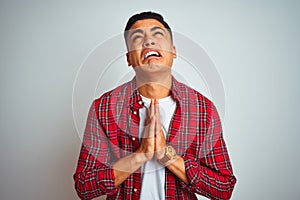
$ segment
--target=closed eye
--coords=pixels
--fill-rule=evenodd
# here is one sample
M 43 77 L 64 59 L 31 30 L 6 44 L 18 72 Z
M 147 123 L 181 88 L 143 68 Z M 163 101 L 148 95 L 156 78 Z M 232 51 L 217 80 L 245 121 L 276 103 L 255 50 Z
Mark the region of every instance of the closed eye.
M 158 36 L 163 36 L 164 34 L 162 32 L 158 31 L 154 33 L 155 36 L 160 35 Z
M 138 41 L 137 40 L 141 39 L 143 37 L 140 35 L 135 35 L 132 39 L 133 44 L 134 43 Z

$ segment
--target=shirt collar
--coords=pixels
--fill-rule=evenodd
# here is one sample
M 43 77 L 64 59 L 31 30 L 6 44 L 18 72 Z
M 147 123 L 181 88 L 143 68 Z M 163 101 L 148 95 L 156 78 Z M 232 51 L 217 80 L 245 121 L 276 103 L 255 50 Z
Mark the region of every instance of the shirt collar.
M 132 108 L 139 109 L 143 107 L 144 105 L 144 104 L 138 90 L 136 82 L 136 77 L 134 77 L 130 82 L 129 87 L 129 91 L 127 91 L 131 94 L 130 97 L 130 107 Z M 179 102 L 180 98 L 182 92 L 180 88 L 181 83 L 179 82 L 172 76 L 172 82 L 171 93 L 171 97 L 177 102 Z
M 133 108 L 138 109 L 143 107 L 144 105 L 141 97 L 138 90 L 136 82 L 136 77 L 134 77 L 130 82 L 129 91 L 128 91 L 130 95 L 130 107 Z

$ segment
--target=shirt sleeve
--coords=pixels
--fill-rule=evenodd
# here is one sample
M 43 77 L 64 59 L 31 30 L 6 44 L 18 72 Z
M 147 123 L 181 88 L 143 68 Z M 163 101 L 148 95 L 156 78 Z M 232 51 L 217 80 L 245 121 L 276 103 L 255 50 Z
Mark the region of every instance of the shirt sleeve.
M 76 171 L 73 177 L 75 182 L 75 188 L 79 197 L 86 200 L 94 198 L 105 194 L 109 194 L 117 192 L 119 188 L 115 188 L 114 175 L 111 163 L 110 164 L 111 156 L 109 142 L 103 129 L 101 125 L 97 114 L 99 106 L 99 100 L 96 100 L 92 105 L 89 111 L 81 149 L 76 170 Z
M 236 180 L 232 168 L 226 146 L 225 142 L 223 138 L 221 124 L 218 114 L 214 105 L 212 104 L 207 120 L 207 130 L 205 134 L 200 141 L 203 141 L 199 145 L 199 138 L 194 140 L 183 156 L 185 164 L 186 174 L 189 184 L 185 184 L 185 183 L 181 181 L 182 187 L 192 192 L 200 194 L 207 197 L 211 199 L 230 199 Z

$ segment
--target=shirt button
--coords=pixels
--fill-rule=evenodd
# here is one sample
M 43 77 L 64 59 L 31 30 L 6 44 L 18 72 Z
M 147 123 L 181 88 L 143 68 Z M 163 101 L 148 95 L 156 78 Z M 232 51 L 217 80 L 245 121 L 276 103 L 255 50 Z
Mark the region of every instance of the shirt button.
M 133 111 L 133 114 L 136 115 L 137 115 L 137 111 Z
M 143 104 L 143 101 L 140 100 L 138 103 L 141 105 Z
M 134 137 L 132 137 L 132 139 L 134 142 L 136 138 Z
M 137 188 L 134 188 L 133 191 L 136 192 L 137 192 Z

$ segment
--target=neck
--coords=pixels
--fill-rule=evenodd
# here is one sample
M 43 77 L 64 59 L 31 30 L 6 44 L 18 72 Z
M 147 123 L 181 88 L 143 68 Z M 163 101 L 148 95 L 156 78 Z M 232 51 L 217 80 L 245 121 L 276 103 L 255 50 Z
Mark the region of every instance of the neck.
M 141 79 L 137 76 L 136 78 L 138 87 L 139 93 L 143 96 L 150 99 L 159 99 L 164 98 L 170 95 L 171 91 L 172 81 L 172 77 L 171 75 L 168 77 L 163 78 L 165 79 L 159 80 L 150 80 L 146 81 Z

